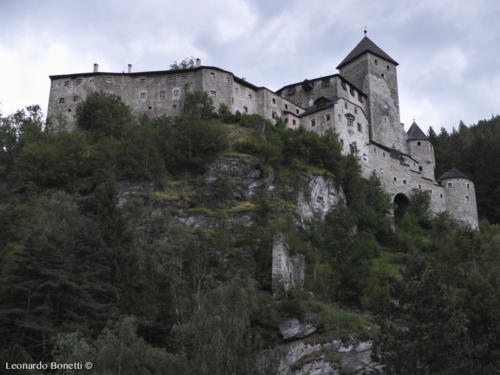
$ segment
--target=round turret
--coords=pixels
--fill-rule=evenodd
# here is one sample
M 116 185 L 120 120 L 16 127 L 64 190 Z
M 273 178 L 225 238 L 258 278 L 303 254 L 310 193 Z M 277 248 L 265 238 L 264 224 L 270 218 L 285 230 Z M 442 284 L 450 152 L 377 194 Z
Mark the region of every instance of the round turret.
M 433 145 L 431 143 L 428 138 L 414 121 L 409 129 L 407 133 L 407 141 L 409 153 L 411 156 L 419 162 L 417 167 L 422 176 L 429 179 L 434 180 L 435 176 L 434 175 L 435 161 Z
M 439 178 L 440 185 L 441 184 L 445 190 L 446 206 L 448 213 L 462 225 L 469 226 L 474 229 L 478 229 L 478 217 L 476 201 L 475 189 L 473 181 L 466 175 L 457 169 L 453 168 L 445 173 Z

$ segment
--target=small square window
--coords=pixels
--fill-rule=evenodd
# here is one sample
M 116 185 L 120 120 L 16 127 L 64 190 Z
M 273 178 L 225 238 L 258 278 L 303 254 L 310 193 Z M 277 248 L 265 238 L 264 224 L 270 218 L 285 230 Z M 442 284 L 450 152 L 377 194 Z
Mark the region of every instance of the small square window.
M 239 88 L 237 87 L 234 88 L 234 93 L 237 94 L 239 93 Z
M 82 79 L 77 79 L 77 85 L 80 85 L 82 83 Z
M 443 198 L 443 194 L 440 194 L 440 198 Z
M 167 81 L 168 83 L 172 83 L 173 81 L 173 77 L 167 77 Z
M 272 118 L 275 119 L 277 118 L 277 113 L 274 111 L 272 111 Z
M 421 166 L 419 166 L 419 171 L 422 172 L 423 171 L 423 167 Z
M 57 101 L 61 104 L 65 102 L 65 98 L 59 98 L 59 101 Z
M 344 102 L 344 106 L 346 110 L 348 107 L 348 103 L 346 102 Z
M 141 92 L 140 94 L 140 98 L 143 99 L 147 98 L 146 97 L 146 92 Z
M 361 123 L 357 123 L 357 128 L 358 132 L 362 132 L 362 127 Z
M 243 112 L 246 113 L 248 113 L 248 109 L 245 105 L 243 108 Z
M 406 180 L 403 180 L 403 184 L 407 185 L 406 184 Z
M 299 114 L 299 109 L 296 109 L 296 114 Z
M 469 196 L 465 196 L 466 200 L 469 201 L 470 200 Z
M 68 112 L 71 112 L 71 108 L 70 109 L 69 107 Z
M 210 72 L 210 77 L 213 78 L 215 77 L 215 73 L 214 72 Z
M 325 116 L 326 121 L 330 121 L 331 120 L 331 116 L 330 113 L 327 113 Z
M 344 143 L 344 140 L 342 139 L 340 139 L 340 143 L 343 147 Z
M 224 78 L 224 82 L 226 83 L 229 83 L 230 82 L 229 77 L 225 76 Z
M 173 104 L 173 108 L 176 109 L 177 108 L 177 104 Z
M 209 94 L 211 98 L 212 97 L 215 97 L 216 95 L 216 91 L 211 90 Z
M 390 69 L 389 65 L 386 66 L 387 71 L 391 70 Z
M 447 183 L 447 187 L 450 188 L 452 188 L 452 183 Z
M 382 73 L 381 76 L 383 79 L 385 77 L 384 73 Z
M 366 161 L 368 160 L 366 159 L 368 159 L 366 154 L 363 154 L 363 160 Z
M 349 117 L 347 120 L 348 126 L 353 126 L 353 119 Z
M 274 98 L 272 98 L 272 103 L 275 104 L 276 104 L 276 99 Z
M 180 90 L 178 89 L 174 89 L 173 92 L 173 96 L 175 97 L 179 97 L 180 95 Z
M 73 97 L 73 101 L 76 102 L 79 100 L 79 96 L 74 95 L 76 96 Z
M 354 108 L 354 113 L 357 114 L 358 112 L 357 107 Z
M 418 188 L 421 189 L 421 185 L 418 185 Z
M 470 187 L 470 185 L 468 184 L 466 186 L 468 190 Z
M 330 82 L 329 79 L 323 79 L 322 82 L 322 87 L 325 88 L 330 86 Z
M 314 127 L 315 125 L 315 119 L 312 119 L 311 122 L 311 127 Z
M 65 87 L 69 87 L 70 85 L 70 81 L 68 80 L 69 81 L 65 81 L 64 84 Z
M 398 181 L 397 180 L 397 178 L 395 175 L 393 178 L 394 182 Z
M 421 144 L 420 140 L 419 142 L 418 140 L 417 145 L 420 146 Z
M 152 108 L 152 106 L 149 106 L 148 109 L 151 110 Z
M 292 121 L 293 125 L 296 125 L 296 121 L 294 118 Z
M 160 91 L 160 97 L 166 97 L 166 91 Z
M 252 98 L 252 94 L 248 94 L 248 97 L 251 101 Z
M 342 118 L 341 114 L 338 114 L 338 120 L 341 121 L 342 119 Z
M 285 110 L 288 110 L 288 104 L 285 104 L 284 106 Z
M 376 58 L 374 61 L 375 65 L 378 65 L 378 61 Z
M 186 82 L 187 80 L 187 76 L 181 76 L 180 78 L 181 82 Z
M 105 81 L 107 85 L 108 84 L 111 84 L 112 82 L 112 81 L 111 77 L 106 77 Z
M 143 78 L 140 79 L 140 84 L 145 84 L 146 80 Z

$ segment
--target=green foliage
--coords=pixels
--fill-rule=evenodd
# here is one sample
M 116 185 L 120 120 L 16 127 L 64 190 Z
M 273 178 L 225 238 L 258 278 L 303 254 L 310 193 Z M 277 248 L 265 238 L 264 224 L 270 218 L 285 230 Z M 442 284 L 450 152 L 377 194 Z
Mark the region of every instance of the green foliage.
M 78 106 L 76 112 L 78 128 L 90 131 L 99 135 L 111 135 L 119 138 L 125 126 L 129 125 L 133 122 L 130 108 L 124 104 L 119 96 L 109 94 L 101 92 L 97 92 L 88 96 L 85 101 L 81 102 Z
M 192 56 L 184 58 L 181 62 L 174 61 L 174 63 L 170 65 L 170 69 L 174 70 L 178 70 L 191 69 L 195 67 L 196 61 L 197 59 Z
M 471 373 L 470 341 L 467 333 L 466 318 L 453 297 L 440 283 L 437 273 L 428 269 L 424 263 L 417 259 L 412 259 L 407 268 L 402 274 L 402 279 L 394 279 L 391 288 L 391 296 L 390 309 L 381 325 L 381 332 L 375 341 L 374 350 L 380 361 L 386 366 L 387 374 L 446 374 Z M 396 326 L 395 322 L 401 323 Z
M 215 117 L 213 102 L 206 92 L 202 91 L 197 91 L 193 92 L 188 92 L 186 93 L 183 105 L 183 112 L 188 115 L 201 119 L 206 120 Z

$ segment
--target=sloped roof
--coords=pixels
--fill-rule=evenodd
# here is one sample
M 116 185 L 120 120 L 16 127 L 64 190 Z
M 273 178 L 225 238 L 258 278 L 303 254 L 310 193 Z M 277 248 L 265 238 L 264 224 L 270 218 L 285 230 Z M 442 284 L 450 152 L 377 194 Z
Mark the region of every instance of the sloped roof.
M 319 97 L 321 98 L 316 99 L 313 105 L 307 108 L 306 109 L 301 115 L 300 113 L 300 117 L 304 117 L 313 113 L 332 107 L 334 104 L 338 99 L 338 97 L 333 97 L 329 98 L 323 97 Z
M 470 177 L 465 174 L 456 168 L 453 168 L 446 172 L 438 179 L 439 181 L 454 178 L 465 178 L 470 180 Z
M 407 133 L 407 139 L 408 141 L 413 140 L 428 140 L 428 138 L 414 121 L 409 129 Z
M 358 43 L 358 44 L 337 67 L 337 69 L 341 69 L 341 68 L 357 58 L 365 53 L 371 53 L 392 63 L 396 65 L 400 65 L 366 36 Z

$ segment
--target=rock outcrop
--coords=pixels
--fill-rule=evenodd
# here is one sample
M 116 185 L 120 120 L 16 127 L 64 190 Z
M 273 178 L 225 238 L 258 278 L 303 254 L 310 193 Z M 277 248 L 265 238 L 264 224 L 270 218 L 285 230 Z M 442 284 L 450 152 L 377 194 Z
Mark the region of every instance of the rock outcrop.
M 282 291 L 286 292 L 293 288 L 303 288 L 305 265 L 305 260 L 302 255 L 290 256 L 288 247 L 282 235 L 280 234 L 274 237 L 272 252 L 272 287 L 273 295 L 279 295 Z

